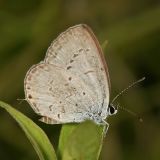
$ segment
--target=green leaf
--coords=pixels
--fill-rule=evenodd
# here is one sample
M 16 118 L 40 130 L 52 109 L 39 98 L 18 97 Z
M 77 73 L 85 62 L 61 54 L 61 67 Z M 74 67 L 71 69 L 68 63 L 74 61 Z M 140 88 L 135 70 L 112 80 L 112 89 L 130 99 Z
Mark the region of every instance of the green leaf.
M 9 105 L 1 101 L 0 102 L 0 106 L 6 110 L 18 123 L 23 130 L 33 146 L 38 155 L 40 160 L 57 160 L 56 155 L 51 143 L 50 142 L 47 136 L 41 128 L 37 125 L 30 119 L 15 109 Z
M 62 160 L 80 160 L 84 159 L 91 160 L 97 160 L 99 157 L 102 146 L 104 134 L 105 126 L 101 126 L 97 125 L 91 121 L 86 121 L 86 122 L 79 124 L 67 124 L 63 125 L 61 132 L 59 143 L 59 155 Z

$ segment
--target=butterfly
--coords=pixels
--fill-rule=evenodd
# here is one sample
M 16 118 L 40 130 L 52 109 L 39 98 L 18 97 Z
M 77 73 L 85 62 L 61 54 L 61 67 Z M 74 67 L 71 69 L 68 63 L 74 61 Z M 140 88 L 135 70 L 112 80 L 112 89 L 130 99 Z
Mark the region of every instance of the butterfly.
M 91 120 L 98 124 L 108 124 L 105 119 L 110 115 L 117 114 L 117 109 L 112 105 L 109 104 L 110 94 L 110 81 L 109 77 L 108 68 L 102 50 L 98 41 L 96 37 L 90 28 L 85 24 L 80 24 L 69 28 L 64 32 L 59 35 L 51 44 L 46 53 L 44 60 L 39 63 L 32 66 L 27 73 L 24 81 L 24 85 L 25 95 L 26 99 L 31 106 L 35 112 L 41 116 L 41 121 L 50 124 L 60 124 L 76 122 L 77 123 L 82 122 L 86 120 Z

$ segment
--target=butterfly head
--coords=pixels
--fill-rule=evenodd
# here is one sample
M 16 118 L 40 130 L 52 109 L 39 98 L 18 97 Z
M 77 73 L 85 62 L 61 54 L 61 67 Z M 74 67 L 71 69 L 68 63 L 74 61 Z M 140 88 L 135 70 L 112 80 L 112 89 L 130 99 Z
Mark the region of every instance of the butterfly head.
M 109 103 L 108 110 L 109 115 L 113 115 L 117 113 L 118 110 L 117 107 L 116 107 L 111 103 L 110 105 Z

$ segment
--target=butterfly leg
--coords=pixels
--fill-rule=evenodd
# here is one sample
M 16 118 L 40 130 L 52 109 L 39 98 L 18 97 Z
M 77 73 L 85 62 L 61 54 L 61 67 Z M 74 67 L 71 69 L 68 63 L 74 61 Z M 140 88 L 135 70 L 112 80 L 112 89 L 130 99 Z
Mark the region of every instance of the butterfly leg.
M 104 120 L 102 121 L 104 122 L 102 122 L 104 126 L 103 128 L 103 132 L 104 138 L 107 132 L 109 127 L 109 123 Z

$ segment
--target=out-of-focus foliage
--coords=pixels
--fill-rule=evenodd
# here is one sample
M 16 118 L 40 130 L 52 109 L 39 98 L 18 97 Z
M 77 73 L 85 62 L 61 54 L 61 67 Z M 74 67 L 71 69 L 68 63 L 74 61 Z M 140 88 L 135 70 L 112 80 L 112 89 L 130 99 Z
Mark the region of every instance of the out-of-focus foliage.
M 50 142 L 48 138 L 42 129 L 37 125 L 30 119 L 12 107 L 8 104 L 4 103 L 5 102 L 0 101 L 0 107 L 2 107 L 4 109 L 14 118 L 25 133 L 27 137 L 31 143 L 33 147 L 37 153 L 38 156 L 40 160 L 57 160 L 56 155 L 51 143 Z
M 160 4 L 158 0 L 144 0 L 140 1 L 136 0 L 103 0 L 99 1 L 93 0 L 92 1 L 86 0 L 77 1 L 73 0 L 22 0 L 1 0 L 0 3 L 0 92 L 0 99 L 14 105 L 19 110 L 31 118 L 45 130 L 54 146 L 56 147 L 58 142 L 59 133 L 61 125 L 46 125 L 39 122 L 37 116 L 25 101 L 20 105 L 16 98 L 24 98 L 23 81 L 25 75 L 30 66 L 38 62 L 44 58 L 47 48 L 53 39 L 61 32 L 73 25 L 80 23 L 86 23 L 91 27 L 102 45 L 107 38 L 109 44 L 105 49 L 105 54 L 110 74 L 112 87 L 111 92 L 111 99 L 120 91 L 129 85 L 133 81 L 146 75 L 146 80 L 138 86 L 132 89 L 126 94 L 119 98 L 118 102 L 124 107 L 141 114 L 144 122 L 140 123 L 137 118 L 124 111 L 120 110 L 116 116 L 108 118 L 110 125 L 109 130 L 104 141 L 104 144 L 101 155 L 101 159 L 113 159 L 117 160 L 126 159 L 135 159 L 139 160 L 143 159 L 156 160 L 160 160 L 160 154 L 159 150 L 160 146 L 160 102 L 159 98 L 160 92 L 160 73 L 159 69 L 160 51 L 160 23 L 159 19 L 160 11 Z M 6 112 L 0 111 L 0 158 L 5 160 L 14 159 L 20 160 L 37 159 L 36 154 L 31 145 L 17 124 L 10 118 Z

